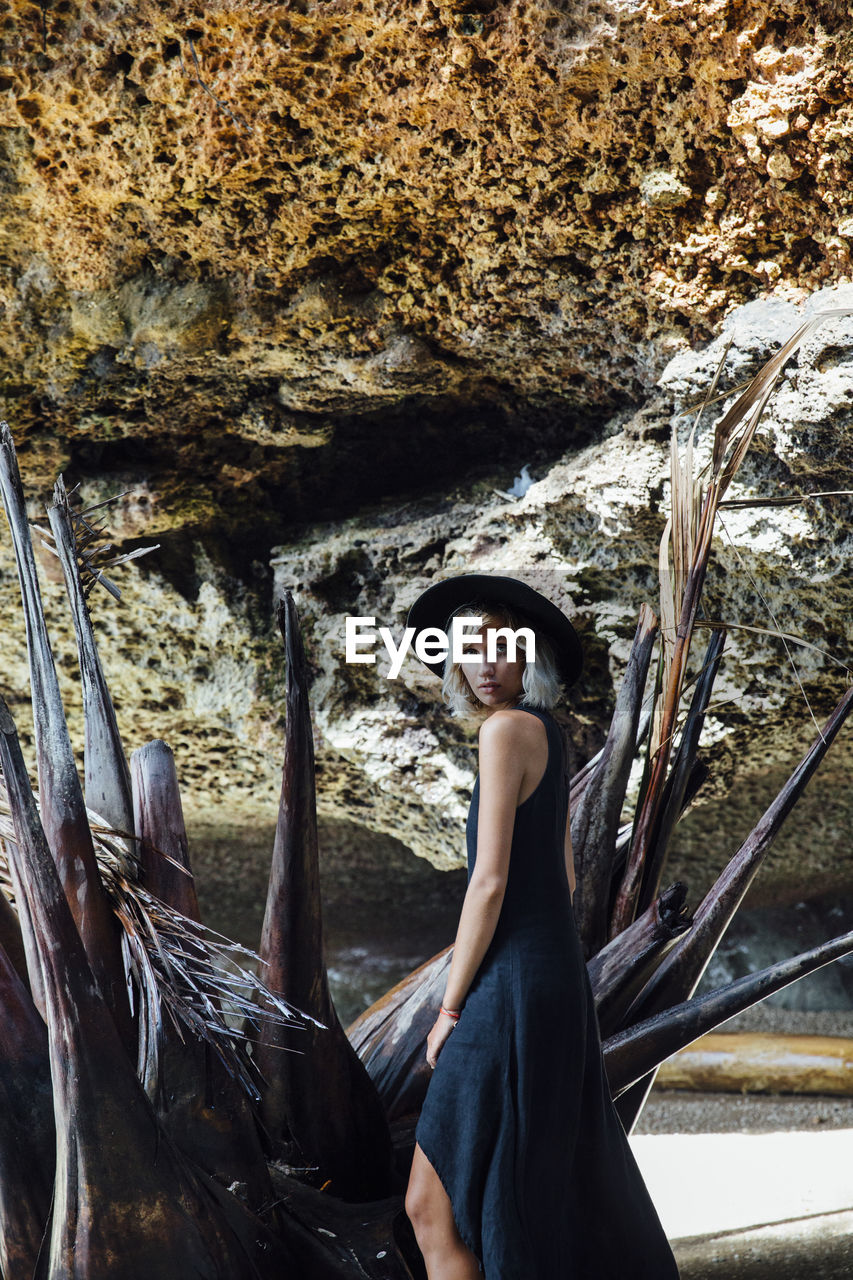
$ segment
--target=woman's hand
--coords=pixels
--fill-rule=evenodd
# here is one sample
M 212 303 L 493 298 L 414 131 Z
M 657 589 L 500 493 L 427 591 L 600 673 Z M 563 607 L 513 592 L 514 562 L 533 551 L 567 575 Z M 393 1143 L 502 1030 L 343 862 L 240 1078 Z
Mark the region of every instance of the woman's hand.
M 427 1038 L 427 1049 L 426 1056 L 428 1065 L 434 1069 L 441 1050 L 455 1026 L 455 1019 L 445 1014 L 440 1013 Z

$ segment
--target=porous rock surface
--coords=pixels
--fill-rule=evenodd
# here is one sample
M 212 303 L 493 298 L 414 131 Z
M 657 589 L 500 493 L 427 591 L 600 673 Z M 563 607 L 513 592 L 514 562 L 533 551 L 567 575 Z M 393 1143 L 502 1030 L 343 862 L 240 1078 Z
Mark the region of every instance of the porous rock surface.
M 270 624 L 274 590 L 292 584 L 310 629 L 323 813 L 392 835 L 444 867 L 460 861 L 459 823 L 472 773 L 469 733 L 439 713 L 432 683 L 410 663 L 392 687 L 375 667 L 342 668 L 342 617 L 353 610 L 396 628 L 416 590 L 435 574 L 473 566 L 522 574 L 571 608 L 588 648 L 587 678 L 573 697 L 570 721 L 579 760 L 599 744 L 641 599 L 654 601 L 656 556 L 666 500 L 667 439 L 673 412 L 708 387 L 720 345 L 694 353 L 738 303 L 727 383 L 748 374 L 795 325 L 808 292 L 850 278 L 851 32 L 847 5 L 686 0 L 682 3 L 389 0 L 188 5 L 66 0 L 43 6 L 8 0 L 0 22 L 0 393 L 18 443 L 34 514 L 59 469 L 89 502 L 129 487 L 113 512 L 112 531 L 125 546 L 157 539 L 162 548 L 126 587 L 126 606 L 99 604 L 99 624 L 128 747 L 161 735 L 175 746 L 190 814 L 205 822 L 268 823 L 275 807 L 281 707 L 280 649 Z M 747 567 L 782 625 L 846 661 L 850 650 L 849 509 L 840 498 L 793 508 L 728 512 L 724 522 L 739 555 L 722 541 L 708 599 L 725 619 L 773 627 L 745 572 Z M 849 333 L 817 337 L 786 379 L 743 480 L 761 491 L 851 488 Z M 719 688 L 737 700 L 714 716 L 719 775 L 756 807 L 803 741 L 804 703 L 775 641 L 737 631 Z M 839 879 L 849 791 L 843 745 L 831 757 L 807 849 L 815 890 Z M 5 674 L 23 728 L 26 675 L 11 556 L 4 540 L 0 566 Z M 818 713 L 833 702 L 844 673 L 809 649 L 799 651 L 799 671 Z M 47 557 L 50 621 L 70 705 L 78 698 L 68 624 Z M 700 835 L 678 855 L 700 881 L 719 860 Z M 764 881 L 793 893 L 801 870 L 794 846 Z M 496 495 L 528 459 L 538 483 L 517 503 Z M 724 840 L 717 806 L 709 830 L 718 843 Z
M 704 394 L 728 345 L 722 388 L 746 381 L 809 313 L 853 305 L 853 289 L 819 293 L 804 311 L 779 300 L 750 304 L 733 314 L 722 335 L 701 352 L 678 355 L 665 370 L 656 393 L 638 413 L 614 417 L 598 443 L 570 451 L 515 502 L 485 484 L 441 499 L 381 509 L 333 527 L 323 525 L 275 558 L 278 586 L 293 587 L 311 630 L 311 651 L 318 670 L 313 701 L 323 747 L 340 757 L 324 776 L 325 802 L 399 838 L 439 865 L 459 865 L 462 818 L 473 778 L 472 732 L 441 710 L 437 680 L 411 656 L 396 681 L 388 679 L 389 661 L 377 637 L 374 665 L 345 662 L 345 615 L 373 616 L 400 637 L 407 608 L 429 581 L 452 572 L 502 572 L 525 578 L 572 614 L 585 644 L 587 668 L 580 686 L 571 695 L 567 724 L 581 760 L 598 745 L 643 600 L 658 608 L 657 556 L 669 499 L 669 436 L 675 424 L 683 445 L 694 415 L 681 412 Z M 724 509 L 705 595 L 705 617 L 730 624 L 726 653 L 705 735 L 713 769 L 710 796 L 735 788 L 732 802 L 698 809 L 678 847 L 672 870 L 705 887 L 786 778 L 816 730 L 809 708 L 822 718 L 845 690 L 853 638 L 850 560 L 853 547 L 850 493 L 779 507 Z M 853 319 L 846 316 L 825 321 L 791 364 L 764 418 L 752 452 L 730 493 L 731 498 L 776 498 L 853 488 Z M 845 880 L 846 844 L 842 836 L 853 806 L 848 777 L 852 748 L 849 727 L 823 766 L 816 805 L 793 818 L 786 849 L 762 876 L 768 891 L 812 893 Z M 697 467 L 708 459 L 718 408 L 707 411 L 696 434 Z M 803 830 L 808 827 L 809 883 L 802 879 Z
M 849 275 L 853 212 L 850 182 L 852 37 L 847 4 L 724 0 L 452 0 L 215 0 L 211 3 L 9 0 L 4 9 L 0 61 L 0 377 L 5 409 L 30 460 L 48 479 L 62 466 L 76 478 L 106 472 L 143 490 L 149 529 L 273 526 L 383 497 L 420 476 L 445 478 L 506 448 L 494 426 L 512 422 L 514 434 L 567 441 L 580 427 L 647 392 L 672 352 L 711 334 L 729 308 L 768 290 L 807 291 Z
M 675 424 L 683 444 L 694 414 L 681 412 L 703 396 L 726 349 L 722 389 L 748 379 L 810 313 L 853 307 L 853 290 L 834 288 L 814 296 L 806 308 L 772 298 L 737 310 L 712 345 L 674 357 L 644 407 L 611 418 L 597 442 L 570 449 L 518 499 L 507 497 L 512 470 L 429 496 L 382 504 L 343 521 L 310 525 L 240 579 L 195 545 L 192 572 L 172 581 L 161 549 L 121 576 L 125 600 L 117 606 L 102 592 L 92 597 L 103 654 L 128 751 L 157 735 L 174 746 L 190 822 L 235 844 L 268 843 L 278 792 L 282 711 L 282 646 L 272 623 L 273 601 L 285 589 L 293 590 L 304 625 L 317 736 L 319 805 L 331 834 L 342 820 L 361 830 L 366 848 L 390 836 L 442 868 L 461 865 L 462 823 L 474 770 L 474 730 L 443 711 L 436 680 L 410 656 L 394 682 L 380 643 L 375 664 L 347 664 L 344 649 L 346 617 L 373 617 L 399 639 L 408 605 L 432 579 L 458 571 L 504 572 L 525 578 L 570 612 L 585 644 L 586 670 L 564 713 L 578 765 L 600 745 L 642 601 L 657 607 L 657 551 L 669 502 L 669 439 Z M 851 497 L 842 494 L 787 506 L 725 509 L 705 595 L 707 617 L 730 624 L 729 641 L 705 738 L 713 766 L 709 797 L 731 794 L 726 804 L 700 806 L 679 831 L 671 869 L 698 891 L 707 885 L 776 791 L 815 732 L 800 684 L 820 720 L 845 688 L 853 637 Z M 853 318 L 826 319 L 788 367 L 731 496 L 765 498 L 853 489 Z M 808 896 L 846 883 L 848 827 L 853 816 L 847 727 L 759 881 L 764 899 Z M 25 738 L 29 738 L 24 637 L 10 547 L 2 540 L 0 603 L 8 622 L 4 640 L 5 682 Z M 73 642 L 54 558 L 42 555 L 46 609 L 76 738 L 81 739 Z M 118 497 L 109 520 L 119 541 L 139 531 L 143 517 L 135 494 Z M 705 412 L 695 441 L 698 461 L 706 460 L 719 405 Z M 78 496 L 84 503 L 103 499 L 111 484 L 103 477 L 84 483 Z M 767 630 L 797 636 L 806 646 L 789 642 L 796 675 L 779 640 Z M 27 479 L 32 518 L 44 520 L 37 486 Z

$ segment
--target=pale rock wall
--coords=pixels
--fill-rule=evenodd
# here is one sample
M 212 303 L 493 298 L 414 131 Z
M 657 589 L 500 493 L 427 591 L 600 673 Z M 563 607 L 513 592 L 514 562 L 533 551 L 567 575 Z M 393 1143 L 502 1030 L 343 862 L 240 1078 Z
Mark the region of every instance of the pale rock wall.
M 346 611 L 373 612 L 391 626 L 431 575 L 473 565 L 524 573 L 573 611 L 588 649 L 588 675 L 572 700 L 571 725 L 580 759 L 598 743 L 641 599 L 651 598 L 666 495 L 666 445 L 673 409 L 706 388 L 718 346 L 693 354 L 726 321 L 738 329 L 728 366 L 732 381 L 755 367 L 796 322 L 796 305 L 818 288 L 850 281 L 853 201 L 849 183 L 853 42 L 846 3 L 626 0 L 354 0 L 121 5 L 110 0 L 9 1 L 0 20 L 0 392 L 35 505 L 61 469 L 89 501 L 128 487 L 113 524 L 124 546 L 159 539 L 163 547 L 127 591 L 127 605 L 97 609 L 128 745 L 159 734 L 173 741 L 194 815 L 273 813 L 280 732 L 281 650 L 271 628 L 270 547 L 279 545 L 274 582 L 296 586 L 315 663 L 321 805 L 369 828 L 390 832 L 443 866 L 459 860 L 459 820 L 472 770 L 468 736 L 437 710 L 433 685 L 412 667 L 394 690 L 367 668 L 344 673 L 334 641 Z M 726 514 L 726 527 L 780 621 L 845 660 L 849 654 L 849 509 L 841 498 L 800 508 Z M 743 482 L 759 491 L 851 487 L 850 364 L 847 333 L 815 339 L 784 382 Z M 725 778 L 777 769 L 803 718 L 800 696 L 772 641 L 740 631 L 719 687 L 737 700 L 713 724 Z M 738 557 L 721 541 L 708 604 L 730 620 L 766 621 Z M 7 682 L 22 712 L 26 679 L 7 543 L 0 564 Z M 799 666 L 817 707 L 826 708 L 844 674 L 807 649 Z M 50 615 L 70 701 L 77 699 L 67 624 L 54 590 Z M 539 482 L 515 505 L 494 495 L 528 459 Z M 829 834 L 808 853 L 826 884 L 841 865 Z
M 188 819 L 257 824 L 273 820 L 280 782 L 281 728 L 277 698 L 269 692 L 282 672 L 266 609 L 261 622 L 257 604 L 243 585 L 217 568 L 197 545 L 194 590 L 190 598 L 175 589 L 156 569 L 143 573 L 121 568 L 110 576 L 123 592 L 120 604 L 97 586 L 90 598 L 99 646 L 127 755 L 153 738 L 164 738 L 174 750 Z M 24 621 L 8 528 L 3 516 L 0 544 L 0 608 L 4 622 L 2 691 L 12 710 L 35 777 Z M 45 614 L 72 737 L 82 767 L 82 699 L 72 624 L 57 560 L 35 539 Z M 30 518 L 45 526 L 44 506 L 32 492 Z
M 120 605 L 96 589 L 92 599 L 105 664 L 128 751 L 158 735 L 174 747 L 189 820 L 196 829 L 243 831 L 248 849 L 275 819 L 282 738 L 283 648 L 272 621 L 274 599 L 285 587 L 295 590 L 312 671 L 320 811 L 330 832 L 343 819 L 362 830 L 366 850 L 389 835 L 441 867 L 459 866 L 462 858 L 462 824 L 474 770 L 473 732 L 441 709 L 436 680 L 411 657 L 397 682 L 386 680 L 387 661 L 380 651 L 376 666 L 345 664 L 343 642 L 346 615 L 373 615 L 399 635 L 408 605 L 434 576 L 474 569 L 522 575 L 571 614 L 584 640 L 587 667 L 565 713 L 578 764 L 600 744 L 642 601 L 656 605 L 658 547 L 668 501 L 669 435 L 675 421 L 683 437 L 692 416 L 677 413 L 703 395 L 731 335 L 722 387 L 744 381 L 812 311 L 853 304 L 850 290 L 834 289 L 815 296 L 805 310 L 771 297 L 733 312 L 723 334 L 705 349 L 675 357 L 643 409 L 614 417 L 596 443 L 570 451 L 543 472 L 521 500 L 507 500 L 512 471 L 437 495 L 383 504 L 348 520 L 308 527 L 241 580 L 196 544 L 191 573 L 165 577 L 161 550 L 116 575 L 125 592 Z M 819 718 L 840 695 L 851 650 L 851 497 L 837 497 L 789 507 L 725 511 L 706 593 L 708 617 L 796 634 L 816 648 L 791 647 L 800 677 Z M 677 838 L 672 872 L 686 874 L 694 891 L 705 885 L 783 780 L 814 729 L 779 640 L 733 627 L 706 735 L 715 768 L 709 796 L 731 795 L 726 805 L 699 807 Z M 790 363 L 733 495 L 762 497 L 852 488 L 853 321 L 828 321 Z M 847 839 L 852 814 L 850 730 L 845 731 L 760 882 L 763 896 L 804 896 L 847 883 Z M 0 604 L 5 618 L 4 683 L 26 741 L 30 740 L 24 636 L 8 534 L 0 552 Z M 76 744 L 81 742 L 80 701 L 71 628 L 53 557 L 41 553 L 46 608 Z M 109 520 L 117 538 L 141 535 L 146 509 L 134 492 L 118 498 Z M 112 486 L 104 476 L 80 491 L 85 501 L 100 501 Z M 45 523 L 38 485 L 26 478 L 32 519 Z M 718 407 L 699 430 L 697 454 L 705 457 Z
M 677 423 L 683 443 L 694 415 L 679 412 L 706 392 L 725 346 L 731 339 L 721 389 L 743 382 L 814 311 L 853 306 L 853 290 L 824 290 L 804 310 L 774 299 L 735 311 L 721 336 L 701 352 L 678 355 L 663 374 L 657 393 L 638 413 L 614 419 L 596 444 L 570 452 L 514 503 L 484 483 L 460 494 L 373 511 L 335 527 L 321 526 L 274 557 L 277 588 L 293 588 L 308 627 L 310 652 L 318 673 L 312 692 L 322 751 L 337 761 L 324 767 L 322 794 L 324 806 L 397 837 L 438 865 L 459 865 L 461 825 L 474 774 L 473 732 L 442 711 L 437 680 L 410 655 L 397 681 L 387 679 L 389 661 L 377 637 L 375 666 L 344 662 L 345 615 L 373 616 L 400 637 L 407 607 L 433 578 L 466 571 L 517 575 L 547 594 L 573 617 L 586 648 L 587 672 L 570 698 L 567 722 L 580 758 L 597 746 L 643 600 L 657 608 L 657 555 L 668 503 L 670 430 Z M 751 816 L 771 785 L 780 785 L 815 730 L 800 681 L 818 718 L 826 714 L 850 679 L 853 531 L 850 495 L 784 506 L 724 510 L 705 595 L 705 617 L 732 625 L 705 737 L 715 766 L 709 797 L 736 785 Z M 753 451 L 728 496 L 764 498 L 853 488 L 850 427 L 853 414 L 853 317 L 827 320 L 792 362 L 767 412 Z M 710 867 L 746 833 L 735 805 L 725 819 L 717 806 L 694 825 L 701 850 L 686 842 L 679 858 L 706 884 Z M 834 749 L 822 777 L 835 800 L 824 800 L 823 829 L 839 832 L 853 805 L 847 775 L 851 754 L 849 730 Z M 820 866 L 820 887 L 845 874 L 846 844 L 832 839 L 809 853 Z M 707 412 L 697 435 L 697 467 L 707 460 L 719 408 Z M 770 874 L 779 884 L 797 870 L 783 861 Z M 787 642 L 796 674 L 781 639 L 765 632 L 781 631 L 806 643 Z M 714 832 L 723 849 L 707 847 Z

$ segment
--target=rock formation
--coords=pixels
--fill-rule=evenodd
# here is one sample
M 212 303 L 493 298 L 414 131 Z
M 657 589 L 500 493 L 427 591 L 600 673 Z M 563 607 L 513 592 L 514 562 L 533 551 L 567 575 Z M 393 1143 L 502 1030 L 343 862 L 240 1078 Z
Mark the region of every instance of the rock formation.
M 165 579 L 156 552 L 127 586 L 127 605 L 98 604 L 106 661 L 118 699 L 134 709 L 134 723 L 124 730 L 135 747 L 158 729 L 175 747 L 191 817 L 245 830 L 269 824 L 275 797 L 274 748 L 280 728 L 280 673 L 264 603 L 287 586 L 295 589 L 308 637 L 318 738 L 319 803 L 328 822 L 346 818 L 364 831 L 391 835 L 440 866 L 459 865 L 461 820 L 472 779 L 471 730 L 442 712 L 435 680 L 410 656 L 396 681 L 387 679 L 388 657 L 377 639 L 375 664 L 347 664 L 344 649 L 346 616 L 373 617 L 399 640 L 407 606 L 433 575 L 473 568 L 520 574 L 568 608 L 584 638 L 588 661 L 584 681 L 573 694 L 568 719 L 579 762 L 597 747 L 643 599 L 657 606 L 656 558 L 668 497 L 668 438 L 673 421 L 687 432 L 692 417 L 679 412 L 705 392 L 729 337 L 723 387 L 742 382 L 797 325 L 801 313 L 793 304 L 769 301 L 734 312 L 723 334 L 706 349 L 674 358 L 644 408 L 612 419 L 597 442 L 568 451 L 518 500 L 505 496 L 512 472 L 447 493 L 377 506 L 347 520 L 310 526 L 272 555 L 273 584 L 261 577 L 251 588 L 215 564 L 197 547 L 194 589 L 189 599 Z M 707 593 L 709 611 L 732 627 L 707 740 L 714 742 L 716 786 L 736 785 L 749 816 L 790 767 L 812 727 L 800 680 L 818 717 L 828 709 L 846 679 L 841 665 L 850 654 L 849 498 L 839 495 L 788 506 L 726 509 Z M 768 412 L 758 445 L 732 496 L 762 498 L 837 490 L 851 485 L 849 396 L 853 369 L 853 321 L 828 321 L 790 367 Z M 811 891 L 827 890 L 843 878 L 844 852 L 836 837 L 849 815 L 849 751 L 843 735 L 823 769 L 820 797 L 807 815 Z M 727 829 L 716 806 L 711 818 L 700 808 L 688 824 L 677 870 L 699 888 L 720 861 L 720 841 L 734 846 L 745 828 L 738 813 Z M 802 896 L 802 843 L 793 833 L 761 877 L 769 892 Z M 24 688 L 22 639 L 9 636 L 8 680 Z M 50 585 L 53 633 L 70 646 L 59 590 Z M 829 290 L 811 300 L 812 310 L 851 303 L 850 291 Z M 115 504 L 117 529 L 138 510 L 131 495 Z M 774 629 L 799 637 L 807 645 L 788 644 L 796 674 Z M 11 603 L 17 588 L 8 562 L 2 588 Z M 709 429 L 700 427 L 698 451 L 708 448 Z
M 105 473 L 139 487 L 151 528 L 278 526 L 323 508 L 329 516 L 411 485 L 412 472 L 443 482 L 509 448 L 495 443 L 495 429 L 558 442 L 647 392 L 672 352 L 711 334 L 731 307 L 773 289 L 808 291 L 849 274 L 853 215 L 848 181 L 851 38 L 845 5 L 702 2 L 453 0 L 179 4 L 68 0 L 42 6 L 12 0 L 3 19 L 0 116 L 3 169 L 0 376 L 29 476 L 36 462 L 82 476 Z
M 656 555 L 666 500 L 667 439 L 673 414 L 707 389 L 721 345 L 701 346 L 724 326 L 735 333 L 723 385 L 738 383 L 798 324 L 798 304 L 817 288 L 824 305 L 849 299 L 853 211 L 849 187 L 851 46 L 848 11 L 841 4 L 593 1 L 572 5 L 514 0 L 352 0 L 186 5 L 65 0 L 44 7 L 11 0 L 3 19 L 0 55 L 0 391 L 37 512 L 58 470 L 91 502 L 127 488 L 111 523 L 124 546 L 159 540 L 161 549 L 126 587 L 127 608 L 98 607 L 112 687 L 133 711 L 132 746 L 156 731 L 175 748 L 188 805 L 198 819 L 269 824 L 275 805 L 280 676 L 269 648 L 274 589 L 292 584 L 312 636 L 324 812 L 397 837 L 443 866 L 459 860 L 458 822 L 472 769 L 464 730 L 438 721 L 433 688 L 411 662 L 393 687 L 371 667 L 341 668 L 342 616 L 356 611 L 396 628 L 410 599 L 431 574 L 469 565 L 523 572 L 572 606 L 589 651 L 587 677 L 571 708 L 579 758 L 595 749 L 641 600 L 654 600 Z M 772 629 L 758 587 L 781 625 L 845 661 L 850 655 L 849 498 L 800 506 L 729 511 L 712 587 L 725 620 Z M 783 382 L 744 482 L 759 495 L 851 488 L 850 330 L 835 326 L 812 340 Z M 733 631 L 722 681 L 737 701 L 718 711 L 719 777 L 749 793 L 794 757 L 808 714 L 778 641 Z M 841 875 L 833 832 L 846 821 L 847 771 L 842 741 L 827 766 L 839 779 L 810 819 L 822 832 L 808 843 L 816 889 Z M 819 717 L 844 672 L 802 647 L 797 664 Z M 3 652 L 10 695 L 25 688 L 22 636 L 9 635 Z M 518 502 L 498 495 L 526 460 L 538 483 Z M 794 848 L 776 863 L 779 892 L 793 892 L 799 875 Z M 704 875 L 700 810 L 684 865 Z M 0 599 L 16 590 L 3 540 Z M 52 627 L 67 630 L 57 595 Z
M 400 636 L 407 607 L 435 573 L 472 571 L 516 573 L 538 586 L 572 613 L 588 653 L 585 676 L 571 699 L 571 737 L 584 757 L 593 749 L 644 600 L 657 607 L 657 551 L 669 498 L 668 438 L 673 424 L 686 436 L 694 417 L 681 411 L 701 398 L 730 339 L 722 387 L 743 382 L 797 326 L 801 315 L 791 303 L 750 304 L 731 316 L 723 335 L 701 352 L 678 355 L 665 370 L 656 393 L 639 412 L 613 419 L 596 443 L 569 452 L 517 501 L 483 483 L 461 495 L 380 509 L 332 528 L 322 526 L 274 557 L 279 588 L 294 585 L 314 628 L 315 708 L 324 746 L 341 758 L 328 775 L 327 801 L 403 840 L 423 856 L 443 865 L 458 863 L 461 820 L 472 780 L 469 732 L 441 712 L 436 680 L 411 656 L 395 682 L 386 678 L 390 663 L 381 640 L 374 641 L 375 665 L 344 662 L 345 615 L 373 616 Z M 755 788 L 757 774 L 771 782 L 813 726 L 799 681 L 816 709 L 828 707 L 845 682 L 850 650 L 850 495 L 778 507 L 735 507 L 722 513 L 723 530 L 708 579 L 706 616 L 732 627 L 707 740 L 716 741 L 716 781 Z M 850 396 L 853 385 L 853 319 L 828 321 L 790 369 L 771 404 L 754 456 L 732 493 L 734 499 L 787 497 L 850 488 Z M 843 744 L 826 767 L 838 784 L 838 824 L 850 804 Z M 799 880 L 797 841 L 791 840 L 791 862 L 776 862 L 777 887 L 793 891 Z M 833 859 L 824 848 L 818 880 L 821 888 L 843 873 L 843 852 Z M 828 290 L 812 299 L 810 309 L 853 304 L 853 291 Z M 707 841 L 704 850 L 684 851 L 700 884 L 713 860 Z M 737 839 L 715 805 L 709 841 Z M 697 438 L 700 456 L 710 448 L 712 408 Z M 766 634 L 775 630 L 798 637 L 805 645 Z

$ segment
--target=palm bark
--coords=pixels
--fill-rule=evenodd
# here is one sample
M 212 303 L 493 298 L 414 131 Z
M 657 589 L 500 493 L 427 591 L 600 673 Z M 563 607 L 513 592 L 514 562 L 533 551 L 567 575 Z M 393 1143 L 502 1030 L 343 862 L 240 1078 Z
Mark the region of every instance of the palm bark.
M 29 1280 L 33 1275 L 50 1207 L 55 1158 L 55 1135 L 47 1028 L 5 950 L 0 946 L 0 1274 L 7 1280 Z
M 306 1160 L 318 1167 L 320 1177 L 330 1182 L 332 1192 L 348 1200 L 380 1199 L 392 1190 L 392 1153 L 387 1121 L 376 1089 L 341 1027 L 330 994 L 324 958 L 315 792 L 313 739 L 305 658 L 294 604 L 289 592 L 278 608 L 278 622 L 284 638 L 287 660 L 285 753 L 280 807 L 260 950 L 268 987 L 320 1024 L 294 1032 L 267 1018 L 262 1022 L 255 1056 L 265 1081 L 261 1117 L 274 1145 L 294 1141 Z
M 625 1023 L 635 1023 L 690 997 L 759 869 L 774 839 L 837 735 L 853 705 L 853 687 L 844 694 L 818 736 L 789 779 L 703 900 L 695 914 L 692 928 L 676 945 L 658 968 L 626 1014 Z M 639 1081 L 619 1101 L 620 1118 L 628 1131 L 635 1124 L 654 1081 L 654 1071 Z
M 153 1091 L 159 1118 L 177 1145 L 208 1173 L 227 1186 L 238 1185 L 249 1205 L 258 1208 L 272 1200 L 272 1188 L 257 1127 L 245 1092 L 206 1043 L 185 1029 L 180 1032 L 166 1021 L 159 1057 L 159 1086 Z M 131 759 L 135 828 L 138 833 L 142 884 L 155 896 L 191 920 L 200 921 L 198 901 L 189 858 L 188 843 L 173 753 L 163 740 L 154 740 L 135 752 Z
M 853 932 L 849 932 L 792 958 L 778 962 L 756 973 L 750 974 L 706 995 L 686 1000 L 636 1024 L 605 1041 L 603 1048 L 608 1077 L 613 1095 L 618 1096 L 641 1082 L 665 1059 L 730 1018 L 821 967 L 853 952 Z
M 667 859 L 670 843 L 676 824 L 682 816 L 688 799 L 695 791 L 699 741 L 723 652 L 726 636 L 725 629 L 713 631 L 696 685 L 670 775 L 667 782 L 644 866 L 638 909 L 643 912 L 658 894 Z
M 280 1245 L 235 1202 L 222 1202 L 227 1193 L 213 1192 L 170 1143 L 136 1077 L 100 991 L 73 920 L 37 813 L 11 714 L 0 701 L 0 756 L 16 833 L 16 844 L 9 847 L 26 894 L 45 986 L 48 1037 L 57 1144 L 54 1196 L 40 1280 L 139 1280 L 160 1276 L 197 1276 L 212 1280 L 255 1280 L 261 1273 L 286 1279 L 289 1265 Z
M 781 790 L 731 860 L 696 910 L 692 928 L 678 943 L 641 993 L 629 1015 L 634 1020 L 648 1016 L 689 996 L 695 989 L 706 967 L 760 868 L 776 836 L 820 764 L 853 707 L 853 687 L 846 690 L 815 740 Z
M 686 886 L 679 881 L 666 890 L 625 930 L 598 952 L 587 964 L 601 1035 L 606 1036 L 618 1029 L 626 1011 L 681 935 L 690 927 L 691 921 L 686 908 Z
M 27 991 L 31 990 L 27 967 L 26 950 L 19 918 L 5 894 L 0 889 L 0 944 Z
M 715 510 L 710 491 L 705 500 L 700 521 L 699 548 L 687 578 L 674 645 L 670 678 L 664 693 L 660 744 L 651 761 L 648 780 L 639 808 L 625 870 L 617 892 L 611 927 L 611 937 L 620 932 L 634 919 L 642 886 L 646 859 L 660 811 L 672 749 L 677 714 L 684 682 L 691 639 L 700 598 L 707 570 Z
M 190 864 L 188 842 L 173 751 L 163 740 L 157 739 L 149 742 L 135 752 L 131 758 L 132 822 L 138 837 L 141 881 L 150 892 L 191 920 L 201 920 L 195 883 Z
M 45 622 L 19 471 L 11 434 L 5 422 L 0 425 L 0 486 L 13 540 L 26 625 L 38 770 L 41 822 L 62 881 L 65 894 L 95 976 L 128 1046 L 136 1040 L 127 995 L 118 926 L 101 883 L 78 774 L 76 770 Z M 29 970 L 35 972 L 35 960 Z
M 285 1224 L 287 1240 L 298 1275 L 310 1280 L 427 1280 L 414 1238 L 398 1197 L 373 1203 L 352 1205 L 275 1172 L 275 1187 Z
M 411 973 L 362 1014 L 348 1029 L 347 1033 L 376 1087 L 391 1122 L 416 1114 L 422 1105 L 431 1075 L 426 1059 L 426 1038 L 435 1020 L 445 986 L 453 949 L 449 946 Z
M 54 503 L 48 510 L 48 517 L 63 571 L 76 638 L 83 696 L 85 731 L 84 774 L 86 805 L 117 831 L 133 834 L 133 813 L 129 770 L 119 732 L 114 708 L 102 667 L 75 553 L 75 541 L 64 483 L 60 477 L 55 487 Z
M 657 620 L 648 606 L 643 605 L 626 671 L 621 684 L 608 735 L 597 765 L 573 804 L 571 825 L 577 884 L 573 905 L 586 957 L 596 953 L 605 940 L 607 927 L 606 911 L 614 868 L 615 848 L 620 816 L 634 754 L 642 702 L 652 650 L 657 632 Z

